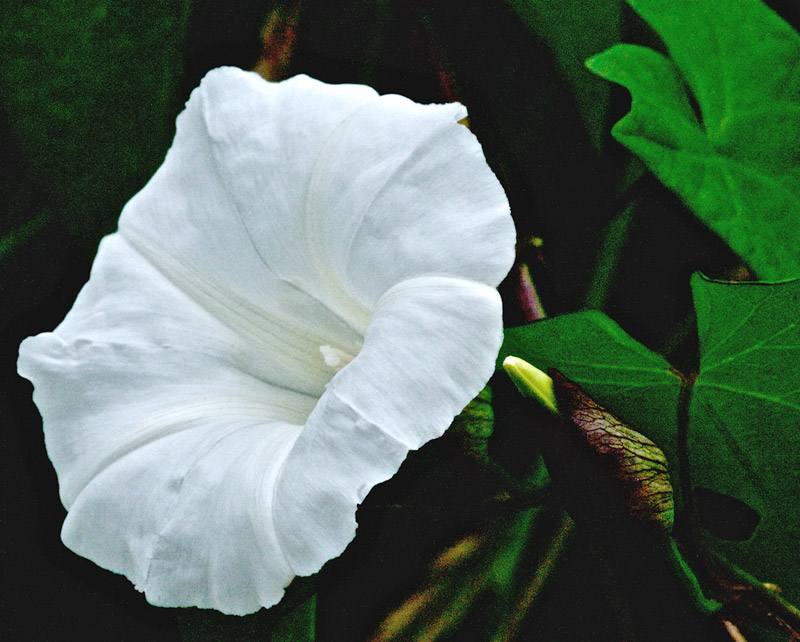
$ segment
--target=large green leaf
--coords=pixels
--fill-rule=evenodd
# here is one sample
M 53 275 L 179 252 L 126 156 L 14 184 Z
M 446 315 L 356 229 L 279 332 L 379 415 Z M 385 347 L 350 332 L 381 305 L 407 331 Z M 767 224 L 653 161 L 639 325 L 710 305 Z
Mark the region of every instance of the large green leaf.
M 689 453 L 694 484 L 742 500 L 759 512 L 761 520 L 752 537 L 744 542 L 713 541 L 716 548 L 748 572 L 781 586 L 791 601 L 800 594 L 800 456 L 800 279 L 777 284 L 713 282 L 695 275 L 692 282 L 700 339 L 700 370 L 691 387 L 688 430 Z M 542 369 L 554 366 L 584 387 L 598 402 L 664 449 L 676 484 L 677 460 L 678 408 L 681 380 L 691 382 L 672 369 L 664 359 L 633 340 L 600 312 L 584 312 L 555 318 L 508 330 L 499 359 L 515 354 Z
M 700 373 L 695 382 L 690 409 L 689 447 L 695 484 L 738 498 L 757 510 L 762 520 L 751 539 L 740 543 L 718 542 L 717 546 L 730 559 L 761 579 L 779 584 L 794 599 L 800 597 L 800 427 L 800 280 L 780 284 L 746 283 L 734 285 L 711 281 L 695 276 L 692 285 L 698 320 L 701 362 Z
M 603 77 L 626 87 L 632 94 L 631 111 L 611 129 L 615 138 L 639 155 L 664 184 L 678 193 L 702 221 L 722 237 L 763 279 L 776 280 L 800 275 L 800 226 L 796 225 L 800 215 L 800 35 L 759 0 L 627 0 L 664 40 L 670 57 L 636 45 L 617 45 L 587 61 L 588 68 Z M 692 100 L 700 112 L 696 115 Z

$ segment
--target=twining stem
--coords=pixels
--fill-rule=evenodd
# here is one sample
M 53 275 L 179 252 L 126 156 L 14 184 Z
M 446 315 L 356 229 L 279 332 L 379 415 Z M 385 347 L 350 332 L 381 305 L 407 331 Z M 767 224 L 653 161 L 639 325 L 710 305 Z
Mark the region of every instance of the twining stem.
M 595 263 L 595 270 L 586 292 L 583 303 L 584 309 L 602 309 L 606 303 L 611 291 L 623 254 L 624 249 L 628 242 L 642 191 L 651 175 L 645 166 L 638 159 L 633 158 L 626 169 L 622 184 L 607 210 L 611 219 L 605 227 Z

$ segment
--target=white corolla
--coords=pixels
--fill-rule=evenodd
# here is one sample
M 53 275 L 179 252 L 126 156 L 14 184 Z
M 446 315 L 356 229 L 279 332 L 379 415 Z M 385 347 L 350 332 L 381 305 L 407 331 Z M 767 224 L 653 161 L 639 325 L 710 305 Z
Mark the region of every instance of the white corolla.
M 209 72 L 178 118 L 176 136 L 161 168 L 123 210 L 118 231 L 102 240 L 90 277 L 64 321 L 52 332 L 25 339 L 20 349 L 19 372 L 34 383 L 34 399 L 42 415 L 47 450 L 58 474 L 61 498 L 68 511 L 61 538 L 69 548 L 103 567 L 127 576 L 153 605 L 206 607 L 241 615 L 278 602 L 293 576 L 311 574 L 342 551 L 355 535 L 355 509 L 371 488 L 394 474 L 408 453 L 440 434 L 490 377 L 502 337 L 501 304 L 495 288 L 513 263 L 515 235 L 504 191 L 486 164 L 477 139 L 457 121 L 466 115 L 461 104 L 424 105 L 358 85 L 328 85 L 301 75 L 277 84 L 238 69 L 222 68 Z

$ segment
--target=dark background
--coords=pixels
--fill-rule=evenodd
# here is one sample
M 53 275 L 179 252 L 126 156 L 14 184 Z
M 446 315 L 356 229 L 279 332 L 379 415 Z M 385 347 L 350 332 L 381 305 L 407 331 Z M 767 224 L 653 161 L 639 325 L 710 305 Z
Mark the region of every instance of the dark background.
M 175 114 L 207 70 L 226 63 L 251 69 L 265 52 L 261 31 L 275 3 L 247 0 L 225 2 L 198 0 L 172 3 L 33 2 L 8 11 L 0 31 L 9 53 L 2 66 L 0 235 L 13 241 L 0 252 L 0 430 L 3 439 L 2 632 L 12 640 L 180 640 L 174 610 L 150 607 L 125 578 L 104 571 L 67 550 L 58 537 L 65 512 L 58 499 L 57 480 L 45 453 L 39 416 L 31 400 L 31 385 L 15 375 L 16 350 L 22 338 L 57 326 L 87 277 L 98 238 L 113 230 L 121 206 L 153 174 L 169 144 Z M 532 28 L 506 2 L 377 2 L 349 0 L 335 3 L 316 1 L 281 4 L 285 11 L 298 11 L 293 53 L 286 74 L 305 73 L 329 82 L 361 82 L 423 102 L 459 99 L 469 107 L 470 123 L 509 196 L 520 240 L 520 254 L 532 267 L 544 306 L 550 315 L 593 306 L 603 309 L 637 339 L 683 366 L 695 358 L 688 278 L 696 269 L 721 277 L 741 267 L 737 258 L 607 134 L 612 124 L 628 111 L 629 96 L 578 67 L 566 72 L 563 61 L 585 57 L 621 40 L 661 47 L 657 39 L 624 4 L 611 0 L 585 3 L 599 13 L 580 18 L 580 8 L 551 23 L 541 20 Z M 458 496 L 486 496 L 495 481 L 443 441 L 429 446 L 393 480 L 372 492 L 359 516 L 359 536 L 344 555 L 327 566 L 320 579 L 319 639 L 341 642 L 365 640 L 383 614 L 416 588 L 430 557 L 454 538 L 480 525 L 485 516 L 458 508 Z M 560 576 L 546 592 L 520 637 L 526 640 L 621 639 L 613 591 L 630 597 L 631 588 L 649 590 L 625 575 L 612 579 L 598 566 L 596 545 L 580 534 Z M 643 553 L 641 563 L 662 596 L 638 601 L 632 625 L 639 639 L 702 639 L 707 632 L 701 625 L 675 623 L 692 617 L 678 592 Z M 493 449 L 513 469 L 521 448 L 500 416 Z M 524 322 L 510 281 L 502 287 L 508 326 Z M 798 28 L 797 0 L 774 0 L 767 3 Z M 416 514 L 381 512 L 375 505 L 400 501 L 429 507 Z M 601 252 L 609 223 L 624 231 L 621 245 L 609 254 Z M 556 29 L 574 30 L 570 37 L 553 40 Z M 533 236 L 544 240 L 540 250 L 525 243 Z

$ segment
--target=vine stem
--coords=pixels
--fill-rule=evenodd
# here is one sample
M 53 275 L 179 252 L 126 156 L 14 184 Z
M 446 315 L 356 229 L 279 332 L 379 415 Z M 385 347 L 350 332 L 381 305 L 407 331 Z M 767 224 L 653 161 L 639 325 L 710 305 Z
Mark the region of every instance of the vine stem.
M 604 227 L 595 262 L 595 269 L 584 295 L 583 309 L 603 309 L 610 295 L 617 272 L 630 237 L 638 206 L 651 174 L 640 160 L 633 157 L 625 171 L 623 181 L 617 193 L 605 209 L 608 222 Z
M 720 602 L 706 598 L 698 581 L 696 576 L 688 566 L 678 548 L 674 539 L 670 538 L 668 546 L 668 558 L 673 568 L 681 580 L 691 597 L 693 602 L 698 610 L 705 615 L 711 615 L 719 612 L 723 605 Z
M 720 584 L 727 583 L 730 597 L 726 602 L 724 611 L 729 618 L 734 611 L 740 614 L 758 615 L 770 621 L 789 634 L 789 640 L 800 642 L 800 609 L 780 596 L 778 589 L 771 585 L 763 583 L 716 553 L 711 552 L 712 561 L 717 568 L 717 575 Z

